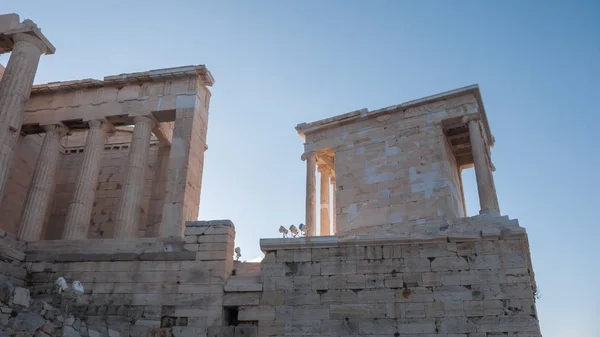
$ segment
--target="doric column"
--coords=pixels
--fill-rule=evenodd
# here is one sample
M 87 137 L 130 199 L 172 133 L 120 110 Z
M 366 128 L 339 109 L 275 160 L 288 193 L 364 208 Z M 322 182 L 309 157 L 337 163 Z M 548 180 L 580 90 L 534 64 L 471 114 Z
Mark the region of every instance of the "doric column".
M 0 199 L 2 198 L 10 170 L 13 150 L 21 129 L 25 107 L 28 101 L 41 54 L 45 53 L 46 49 L 46 45 L 39 39 L 31 35 L 19 33 L 11 36 L 15 44 L 6 68 L 0 83 Z
M 329 186 L 330 172 L 329 168 L 325 167 L 319 167 L 320 179 L 320 236 L 327 236 L 331 235 L 330 226 L 330 197 Z
M 155 121 L 148 117 L 140 116 L 134 118 L 134 129 L 129 150 L 129 154 L 126 166 L 126 171 L 117 214 L 115 238 L 126 238 L 135 237 L 136 231 L 138 227 L 139 216 L 144 189 L 145 173 L 145 169 L 147 165 L 149 148 L 151 137 L 151 132 L 155 125 Z
M 330 176 L 330 180 L 332 187 L 332 199 L 333 197 L 332 204 L 333 211 L 332 214 L 332 234 L 336 236 L 337 230 L 337 212 L 336 203 L 337 195 L 336 197 L 337 188 L 336 183 L 335 176 Z
M 45 216 L 50 202 L 51 195 L 55 181 L 56 169 L 57 169 L 60 156 L 60 142 L 63 136 L 68 132 L 68 128 L 58 125 L 48 125 L 44 127 L 46 132 L 35 167 L 25 203 L 24 209 L 21 217 L 18 235 L 22 240 L 31 241 L 39 240 L 41 234 Z
M 471 114 L 463 117 L 463 122 L 467 123 L 468 127 L 477 183 L 480 203 L 480 214 L 499 214 L 499 207 L 492 174 L 490 162 L 489 153 L 482 135 L 481 129 L 480 114 Z
M 87 237 L 90 219 L 91 217 L 102 156 L 104 150 L 104 146 L 108 133 L 112 129 L 112 125 L 102 120 L 93 120 L 88 122 L 89 127 L 84 152 L 83 160 L 76 181 L 74 194 L 70 203 L 62 239 L 67 240 L 71 240 L 86 239 Z
M 316 220 L 316 154 L 311 151 L 303 154 L 302 159 L 306 161 L 307 165 L 306 184 L 306 202 L 305 225 L 307 229 L 307 236 L 312 236 L 315 234 Z

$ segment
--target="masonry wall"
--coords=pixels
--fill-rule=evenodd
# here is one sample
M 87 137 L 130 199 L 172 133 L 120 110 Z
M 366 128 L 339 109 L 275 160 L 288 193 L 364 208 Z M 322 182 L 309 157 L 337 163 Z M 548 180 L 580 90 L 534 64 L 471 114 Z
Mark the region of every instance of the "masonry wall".
M 17 234 L 20 219 L 33 173 L 37 160 L 43 139 L 43 135 L 19 136 L 12 158 L 12 164 L 4 196 L 0 205 L 0 212 L 2 219 L 0 222 L 0 229 L 13 234 Z
M 208 122 L 208 111 L 211 94 L 209 90 L 197 81 L 194 89 L 198 93 L 192 96 L 179 96 L 176 103 L 176 118 L 173 130 L 173 137 L 167 172 L 168 182 L 166 187 L 165 200 L 163 211 L 163 226 L 161 230 L 161 236 L 180 236 L 185 229 L 184 222 L 197 219 L 199 210 L 201 186 L 204 162 L 204 153 L 207 148 L 206 142 Z
M 281 240 L 279 248 L 268 251 L 261 264 L 262 292 L 256 292 L 255 302 L 239 306 L 239 319 L 241 323 L 257 325 L 259 336 L 436 336 L 442 337 L 541 336 L 535 306 L 533 277 L 530 269 L 528 247 L 521 228 L 500 220 L 500 224 L 472 217 L 453 224 L 431 223 L 426 226 L 435 236 L 420 232 L 421 239 L 411 239 L 409 234 L 384 235 L 368 240 L 327 239 L 301 243 L 298 239 Z M 263 242 L 262 249 L 269 249 L 267 242 Z M 240 295 L 239 302 L 245 303 Z M 500 227 L 505 235 L 500 235 Z
M 0 230 L 0 280 L 10 281 L 15 286 L 24 287 L 26 281 L 27 271 L 23 262 L 25 256 L 23 252 L 25 248 L 25 242 L 19 240 L 13 235 L 2 230 Z
M 126 163 L 128 157 L 131 134 L 129 131 L 119 131 L 113 136 L 109 137 L 105 146 L 90 224 L 88 238 L 112 238 L 114 234 L 116 213 L 121 195 Z M 57 174 L 57 182 L 48 221 L 44 229 L 43 239 L 56 240 L 61 237 L 80 166 L 83 159 L 85 139 L 87 132 L 76 132 L 64 138 L 63 143 L 65 150 Z M 168 165 L 168 157 L 170 148 L 160 145 L 155 138 L 150 146 L 142 207 L 140 213 L 138 237 L 152 237 L 158 236 L 162 214 L 162 207 L 166 182 L 165 165 Z
M 31 294 L 33 298 L 53 300 L 55 308 L 61 305 L 51 295 L 54 281 L 59 277 L 65 277 L 69 283 L 77 279 L 84 284 L 85 293 L 73 309 L 74 314 L 87 322 L 89 329 L 97 331 L 104 336 L 108 336 L 108 329 L 118 332 L 123 336 L 149 336 L 154 329 L 157 334 L 162 329 L 171 331 L 177 336 L 205 336 L 209 327 L 226 325 L 223 309 L 223 285 L 233 269 L 233 242 L 235 233 L 231 221 L 188 222 L 184 239 L 170 240 L 155 238 L 142 238 L 123 241 L 110 240 L 72 241 L 66 246 L 63 241 L 40 241 L 28 244 L 27 255 Z
M 442 151 L 443 157 L 441 170 L 443 171 L 442 175 L 449 178 L 448 179 L 450 183 L 449 185 L 451 189 L 450 197 L 448 201 L 450 204 L 449 210 L 453 212 L 450 214 L 443 214 L 448 218 L 461 218 L 467 216 L 466 209 L 466 204 L 464 198 L 464 191 L 462 181 L 462 167 L 459 166 L 450 144 L 446 137 L 442 137 L 443 146 Z
M 465 215 L 455 161 L 449 156 L 441 121 L 477 111 L 478 107 L 475 97 L 469 94 L 458 97 L 402 110 L 389 109 L 375 117 L 356 120 L 347 124 L 339 124 L 326 130 L 306 133 L 306 150 L 334 149 L 335 155 L 335 165 L 337 189 L 337 230 L 342 232 L 384 223 L 402 223 L 435 219 L 453 219 Z

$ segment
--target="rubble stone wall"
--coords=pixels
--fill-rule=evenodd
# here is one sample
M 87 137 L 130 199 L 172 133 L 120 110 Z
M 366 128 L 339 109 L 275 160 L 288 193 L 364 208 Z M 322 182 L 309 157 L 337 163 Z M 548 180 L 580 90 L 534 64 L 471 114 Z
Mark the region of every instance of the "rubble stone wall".
M 23 262 L 25 257 L 24 251 L 25 247 L 25 242 L 19 240 L 13 235 L 0 229 L 0 281 L 9 281 L 12 285 L 17 286 L 24 287 L 26 282 L 27 271 Z
M 341 122 L 326 129 L 306 133 L 305 151 L 319 151 L 330 149 L 335 153 L 337 231 L 342 232 L 373 225 L 389 223 L 404 223 L 417 220 L 453 219 L 465 216 L 458 168 L 444 135 L 442 120 L 458 119 L 468 113 L 476 113 L 479 108 L 476 98 L 471 94 L 461 96 L 404 109 L 390 107 L 375 117 L 360 119 L 345 123 Z

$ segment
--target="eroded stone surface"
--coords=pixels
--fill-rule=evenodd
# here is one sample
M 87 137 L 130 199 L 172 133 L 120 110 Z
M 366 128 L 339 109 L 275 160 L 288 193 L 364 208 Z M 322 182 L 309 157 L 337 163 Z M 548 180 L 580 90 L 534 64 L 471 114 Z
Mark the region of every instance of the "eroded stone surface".
M 212 77 L 205 66 L 188 66 L 136 73 L 30 86 L 40 53 L 54 51 L 32 39 L 38 28 L 28 19 L 21 23 L 16 15 L 0 16 L 0 34 L 28 29 L 33 35 L 0 40 L 0 52 L 13 49 L 29 56 L 0 71 L 0 121 L 11 132 L 0 136 L 4 151 L 0 165 L 0 180 L 9 176 L 0 210 L 0 277 L 7 281 L 0 281 L 0 336 L 215 336 L 231 337 L 270 336 L 432 336 L 449 337 L 541 336 L 535 304 L 536 287 L 525 230 L 516 221 L 500 215 L 492 175 L 493 169 L 489 148 L 494 143 L 477 86 L 471 86 L 374 111 L 364 109 L 296 127 L 306 140 L 303 159 L 307 161 L 306 237 L 260 240 L 265 257 L 259 264 L 233 261 L 235 228 L 230 220 L 197 221 L 206 135 Z M 466 219 L 460 169 L 475 165 L 482 215 Z M 70 287 L 76 279 L 84 285 L 83 294 L 67 290 L 59 294 L 53 282 L 63 276 Z M 43 133 L 64 128 L 71 130 L 67 137 Z M 316 198 L 317 169 L 320 174 L 320 199 Z M 324 227 L 316 230 L 317 209 Z M 15 112 L 24 122 L 12 123 Z M 25 92 L 10 91 L 18 84 Z M 19 222 L 28 224 L 18 231 Z M 53 155 L 39 151 L 57 151 Z

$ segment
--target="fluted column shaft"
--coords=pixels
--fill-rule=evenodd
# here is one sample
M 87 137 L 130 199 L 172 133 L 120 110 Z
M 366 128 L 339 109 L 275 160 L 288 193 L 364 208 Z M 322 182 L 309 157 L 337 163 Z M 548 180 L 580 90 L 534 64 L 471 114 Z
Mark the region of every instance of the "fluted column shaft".
M 499 214 L 499 206 L 495 189 L 491 167 L 487 149 L 482 134 L 480 124 L 480 119 L 479 115 L 470 115 L 463 117 L 463 122 L 467 123 L 468 127 L 476 177 L 480 204 L 480 214 Z
M 40 240 L 44 219 L 50 203 L 51 195 L 55 182 L 55 178 L 60 156 L 60 142 L 63 136 L 67 133 L 68 129 L 58 125 L 48 125 L 44 127 L 45 131 L 45 135 L 36 164 L 28 191 L 23 212 L 21 217 L 18 235 L 21 239 L 28 241 L 33 241 Z
M 337 190 L 335 177 L 333 175 L 330 179 L 332 187 L 332 194 L 333 198 L 332 203 L 333 210 L 332 215 L 332 233 L 334 236 L 337 232 L 337 212 L 336 203 L 337 195 L 336 197 Z
M 42 41 L 35 37 L 27 34 L 15 34 L 12 38 L 15 43 L 6 68 L 0 83 L 0 201 L 3 196 L 11 166 L 12 153 L 22 125 L 24 111 L 30 95 L 32 86 L 39 62 L 40 56 L 46 51 L 46 47 Z
M 303 155 L 303 159 L 306 160 L 307 165 L 306 184 L 306 203 L 305 224 L 307 231 L 307 236 L 312 236 L 315 234 L 316 220 L 316 154 L 313 152 L 308 152 Z
M 141 205 L 144 191 L 145 169 L 147 165 L 149 148 L 152 130 L 156 123 L 150 118 L 146 117 L 135 117 L 134 120 L 135 125 L 129 151 L 124 182 L 117 214 L 115 238 L 129 238 L 135 236 L 138 224 Z
M 69 206 L 65 227 L 62 237 L 65 240 L 74 240 L 87 238 L 90 219 L 91 217 L 100 168 L 100 164 L 109 127 L 107 123 L 100 120 L 93 120 L 88 122 L 89 128 L 85 146 L 83 160 L 76 181 L 74 194 L 71 202 Z
M 329 184 L 330 174 L 328 168 L 319 168 L 320 176 L 320 236 L 327 236 L 331 235 L 330 226 L 330 199 Z

